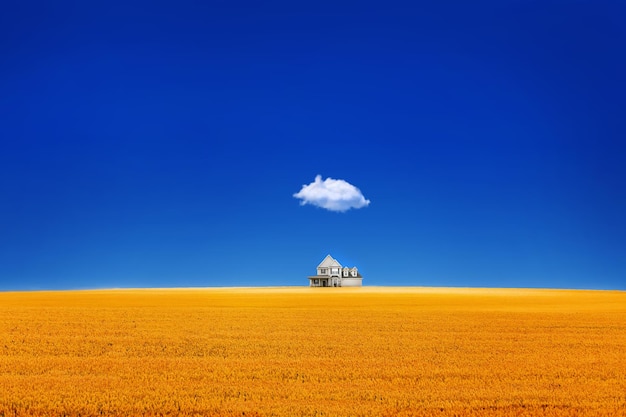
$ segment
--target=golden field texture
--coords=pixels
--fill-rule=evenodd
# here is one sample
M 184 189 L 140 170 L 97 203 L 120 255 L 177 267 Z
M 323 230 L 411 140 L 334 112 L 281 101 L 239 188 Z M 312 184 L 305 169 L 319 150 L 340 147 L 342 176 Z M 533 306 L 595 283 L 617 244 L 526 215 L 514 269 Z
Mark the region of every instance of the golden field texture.
M 614 291 L 578 291 L 485 289 L 363 288 L 190 289 L 180 290 L 127 290 L 0 293 L 0 416 L 156 415 L 299 416 L 626 416 L 626 293 Z

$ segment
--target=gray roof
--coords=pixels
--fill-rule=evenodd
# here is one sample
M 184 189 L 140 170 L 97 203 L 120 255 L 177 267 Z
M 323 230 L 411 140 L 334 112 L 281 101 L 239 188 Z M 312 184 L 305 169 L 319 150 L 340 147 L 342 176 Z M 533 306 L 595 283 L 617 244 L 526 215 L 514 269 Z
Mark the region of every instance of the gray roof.
M 329 254 L 324 259 L 318 266 L 318 268 L 323 267 L 342 267 L 340 263 Z

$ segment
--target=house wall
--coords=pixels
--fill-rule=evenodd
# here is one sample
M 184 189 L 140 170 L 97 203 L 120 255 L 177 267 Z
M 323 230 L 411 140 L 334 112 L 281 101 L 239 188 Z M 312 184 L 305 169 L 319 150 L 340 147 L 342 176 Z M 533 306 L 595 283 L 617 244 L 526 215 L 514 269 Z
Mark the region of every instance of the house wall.
M 362 286 L 362 278 L 359 278 L 345 277 L 343 278 L 342 279 L 342 284 L 341 282 L 342 287 L 358 287 Z

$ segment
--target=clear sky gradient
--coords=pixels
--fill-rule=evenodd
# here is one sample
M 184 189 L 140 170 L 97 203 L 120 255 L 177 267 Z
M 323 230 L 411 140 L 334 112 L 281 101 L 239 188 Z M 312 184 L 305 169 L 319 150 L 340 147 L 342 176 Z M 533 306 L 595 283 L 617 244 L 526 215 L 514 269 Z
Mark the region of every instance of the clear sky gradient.
M 626 6 L 620 1 L 509 1 L 364 2 L 114 1 L 4 3 L 0 22 L 0 290 L 128 287 L 308 285 L 307 277 L 328 252 L 344 264 L 358 266 L 366 285 L 549 287 L 626 289 Z M 303 204 L 294 195 L 318 176 L 346 181 L 359 188 L 369 205 L 338 212 Z

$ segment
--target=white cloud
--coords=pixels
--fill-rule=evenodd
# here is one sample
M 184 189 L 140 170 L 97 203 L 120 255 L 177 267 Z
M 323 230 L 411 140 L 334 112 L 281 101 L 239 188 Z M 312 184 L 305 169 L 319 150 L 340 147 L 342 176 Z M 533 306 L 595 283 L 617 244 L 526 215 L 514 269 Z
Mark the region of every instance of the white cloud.
M 359 189 L 346 181 L 339 179 L 328 178 L 322 181 L 322 177 L 318 174 L 312 183 L 303 186 L 301 190 L 297 193 L 293 194 L 294 197 L 302 200 L 300 204 L 303 205 L 309 204 L 332 211 L 340 212 L 344 212 L 352 208 L 356 209 L 368 206 L 371 202 L 365 199 L 363 195 Z

